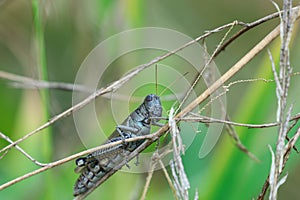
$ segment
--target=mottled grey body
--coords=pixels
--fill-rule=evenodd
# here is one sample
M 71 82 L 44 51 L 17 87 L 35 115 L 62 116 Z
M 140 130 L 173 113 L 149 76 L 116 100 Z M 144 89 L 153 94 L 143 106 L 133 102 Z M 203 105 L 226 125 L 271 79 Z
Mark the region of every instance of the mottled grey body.
M 134 150 L 144 142 L 142 140 L 126 143 L 122 143 L 113 147 L 108 148 L 93 152 L 85 157 L 80 158 L 75 161 L 77 166 L 74 172 L 81 173 L 75 184 L 74 189 L 74 196 L 86 193 L 90 188 L 94 187 L 97 181 L 101 179 L 105 174 L 116 166 L 122 161 Z M 104 144 L 122 140 L 129 138 L 150 134 L 150 125 L 159 125 L 157 119 L 151 119 L 151 117 L 161 117 L 162 113 L 162 108 L 160 100 L 158 96 L 153 94 L 149 94 L 151 95 L 147 95 L 143 103 L 133 112 L 124 121 L 121 125 L 118 125 L 116 129 Z

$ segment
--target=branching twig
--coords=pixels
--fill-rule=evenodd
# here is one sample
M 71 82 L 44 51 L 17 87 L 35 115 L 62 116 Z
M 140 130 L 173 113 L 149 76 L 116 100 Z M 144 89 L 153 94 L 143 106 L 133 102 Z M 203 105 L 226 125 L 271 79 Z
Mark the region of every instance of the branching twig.
M 296 142 L 300 136 L 300 129 L 299 127 L 296 133 L 290 140 L 286 146 L 287 146 L 286 150 L 285 151 L 283 162 L 282 170 L 281 171 L 283 170 L 285 166 L 290 154 L 292 149 L 295 145 Z M 262 188 L 262 190 L 257 199 L 258 200 L 263 200 L 270 185 L 269 180 L 270 175 L 269 175 L 266 180 Z
M 30 156 L 27 152 L 17 145 L 16 144 L 15 148 L 20 151 L 23 155 L 37 165 L 42 167 L 47 165 L 48 164 L 38 162 L 38 161 Z M 0 132 L 0 137 L 7 141 L 7 142 L 12 143 L 13 143 L 13 142 L 9 137 L 4 134 Z M 0 159 L 3 157 L 2 155 Z
M 270 148 L 272 155 L 272 161 L 269 178 L 270 188 L 269 200 L 276 200 L 278 192 L 279 187 L 286 181 L 286 175 L 281 180 L 279 176 L 282 172 L 283 167 L 284 155 L 286 153 L 285 146 L 285 140 L 287 136 L 288 124 L 291 115 L 292 105 L 287 114 L 285 113 L 287 105 L 288 90 L 290 83 L 290 76 L 292 73 L 292 69 L 290 65 L 289 50 L 289 43 L 291 38 L 291 34 L 293 29 L 293 24 L 295 19 L 292 10 L 292 0 L 284 0 L 283 5 L 283 14 L 281 18 L 280 16 L 281 21 L 280 30 L 281 43 L 280 60 L 280 69 L 279 78 L 274 68 L 273 69 L 274 75 L 276 82 L 276 92 L 278 101 L 277 114 L 277 120 L 279 123 L 279 127 L 278 136 L 275 155 L 274 154 L 271 148 Z M 277 5 L 274 3 L 275 7 Z M 274 64 L 271 65 L 274 66 Z

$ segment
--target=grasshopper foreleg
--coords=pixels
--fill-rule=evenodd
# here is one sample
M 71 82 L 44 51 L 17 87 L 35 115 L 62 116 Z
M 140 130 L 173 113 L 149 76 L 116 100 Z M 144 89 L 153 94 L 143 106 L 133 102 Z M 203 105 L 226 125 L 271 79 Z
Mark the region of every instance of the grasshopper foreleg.
M 137 128 L 124 125 L 118 125 L 117 128 L 118 133 L 122 136 L 125 136 L 122 134 L 126 131 L 127 132 L 131 132 L 135 134 L 140 130 Z
M 123 125 L 118 125 L 116 128 L 117 132 L 118 132 L 122 139 L 123 145 L 126 146 L 127 144 L 125 143 L 125 139 L 127 139 L 133 137 L 131 136 L 135 134 L 140 130 L 137 128 L 131 127 Z

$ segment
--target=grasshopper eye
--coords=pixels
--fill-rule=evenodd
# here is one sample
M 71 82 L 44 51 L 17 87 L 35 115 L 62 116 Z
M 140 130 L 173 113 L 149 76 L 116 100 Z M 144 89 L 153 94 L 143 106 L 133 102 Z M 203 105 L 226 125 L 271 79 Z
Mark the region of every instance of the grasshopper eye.
M 152 95 L 147 95 L 145 100 L 148 101 L 152 101 L 153 97 Z

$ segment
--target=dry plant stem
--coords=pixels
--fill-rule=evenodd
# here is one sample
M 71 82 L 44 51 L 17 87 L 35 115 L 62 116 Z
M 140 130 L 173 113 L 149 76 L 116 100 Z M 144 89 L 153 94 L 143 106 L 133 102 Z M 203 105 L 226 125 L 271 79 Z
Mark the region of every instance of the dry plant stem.
M 176 191 L 177 194 L 180 199 L 188 200 L 189 197 L 188 192 L 190 188 L 190 184 L 184 169 L 184 166 L 182 162 L 181 155 L 182 154 L 184 154 L 184 148 L 182 142 L 182 141 L 179 130 L 173 117 L 174 113 L 174 111 L 173 107 L 172 107 L 169 114 L 169 121 L 170 133 L 172 137 L 173 151 L 173 158 L 170 162 L 171 169 L 173 177 L 174 184 Z
M 165 176 L 170 187 L 172 191 L 174 198 L 174 199 L 178 200 L 177 193 L 176 195 L 176 190 L 168 173 L 162 161 L 160 159 L 159 162 L 161 166 Z
M 175 120 L 178 121 L 188 113 L 192 111 L 196 106 L 204 101 L 213 92 L 237 72 L 257 54 L 278 36 L 279 32 L 279 27 L 277 27 L 271 32 L 248 53 L 229 70 L 217 81 L 209 88 L 205 91 L 196 99 L 178 114 L 175 116 Z M 27 138 L 52 124 L 59 119 L 66 116 L 70 114 L 74 111 L 79 109 L 91 101 L 98 96 L 110 90 L 119 85 L 127 79 L 134 76 L 140 71 L 149 65 L 145 64 L 140 67 L 129 74 L 120 80 L 115 82 L 111 85 L 106 88 L 98 90 L 97 92 L 90 96 L 86 99 L 73 107 L 58 115 L 53 118 L 50 121 L 24 137 Z M 120 163 L 112 170 L 108 173 L 101 179 L 97 183 L 95 187 L 87 193 L 82 196 L 82 198 L 86 197 L 91 192 L 110 177 L 112 175 L 129 161 L 150 145 L 166 132 L 169 128 L 168 125 L 165 125 L 156 132 L 150 135 L 147 141 L 146 141 L 128 156 L 127 160 Z M 0 190 L 23 180 L 34 175 L 42 172 L 54 167 L 92 152 L 104 148 L 108 146 L 104 145 L 103 146 L 95 148 L 79 153 L 58 161 L 50 163 L 46 166 L 24 175 L 6 183 L 0 186 Z M 192 41 L 182 47 L 161 57 L 155 59 L 151 61 L 152 64 L 159 61 L 192 44 Z M 12 145 L 6 146 L 8 147 L 2 149 L 1 152 L 5 151 L 5 150 L 10 148 L 16 144 L 24 140 L 21 138 Z M 133 141 L 135 140 L 126 139 L 126 142 Z M 205 36 L 203 36 L 198 38 L 199 40 Z M 120 144 L 117 142 L 113 145 Z
M 276 200 L 277 198 L 278 190 L 281 184 L 283 184 L 286 178 L 286 176 L 280 179 L 280 175 L 282 172 L 285 150 L 285 140 L 287 136 L 288 124 L 290 117 L 292 106 L 290 108 L 287 114 L 286 113 L 288 90 L 290 83 L 290 77 L 292 70 L 290 65 L 289 50 L 289 45 L 293 28 L 293 24 L 295 19 L 292 10 L 292 0 L 283 0 L 283 13 L 281 18 L 281 23 L 280 36 L 281 40 L 280 59 L 280 68 L 279 77 L 276 78 L 277 74 L 273 68 L 276 84 L 276 93 L 278 101 L 277 114 L 277 120 L 280 124 L 279 123 L 278 137 L 277 141 L 276 146 L 275 156 L 273 156 L 273 152 L 271 148 L 272 157 L 272 161 L 269 178 L 270 188 L 269 200 Z
M 282 169 L 281 171 L 283 170 L 287 162 L 292 149 L 295 145 L 296 142 L 300 136 L 300 129 L 299 127 L 296 133 L 290 140 L 287 145 L 288 147 L 286 149 L 284 156 Z M 258 200 L 263 200 L 270 185 L 269 182 L 269 176 L 270 176 L 269 174 L 262 188 L 262 190 L 260 194 L 257 199 Z
M 146 198 L 146 194 L 149 188 L 151 179 L 152 179 L 153 173 L 158 162 L 161 166 L 165 175 L 166 178 L 174 195 L 174 198 L 177 199 L 176 192 L 171 180 L 168 174 L 162 161 L 161 160 L 163 157 L 172 152 L 170 149 L 163 152 L 163 153 L 159 155 L 158 152 L 155 152 L 152 157 L 152 162 L 150 170 L 149 170 L 145 185 L 144 184 L 144 189 L 142 195 L 140 199 L 143 200 Z
M 150 184 L 154 171 L 155 168 L 157 164 L 157 161 L 153 160 L 152 164 L 151 165 L 150 172 L 149 170 L 148 175 L 146 179 L 146 183 L 145 183 L 143 192 L 141 197 L 140 200 L 144 200 L 146 197 L 147 192 L 149 188 Z M 153 156 L 157 156 L 155 153 Z

